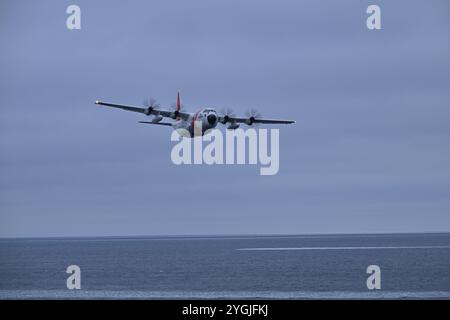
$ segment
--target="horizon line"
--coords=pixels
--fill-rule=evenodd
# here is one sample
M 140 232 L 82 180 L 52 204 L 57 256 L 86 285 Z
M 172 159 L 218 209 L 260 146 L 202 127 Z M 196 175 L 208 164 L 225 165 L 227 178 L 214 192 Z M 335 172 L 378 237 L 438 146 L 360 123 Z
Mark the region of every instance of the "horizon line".
M 380 232 L 358 233 L 301 233 L 297 234 L 287 233 L 267 233 L 253 234 L 249 233 L 235 234 L 171 234 L 163 235 L 165 234 L 143 235 L 103 235 L 97 236 L 93 235 L 73 236 L 66 236 L 62 235 L 58 236 L 20 236 L 16 237 L 12 236 L 5 236 L 7 237 L 0 236 L 0 240 L 41 240 L 76 239 L 131 239 L 154 238 L 171 238 L 175 239 L 184 238 L 235 238 L 266 237 L 299 237 L 342 236 L 369 236 L 392 235 L 437 235 L 450 234 L 450 231 L 431 231 L 427 232 Z

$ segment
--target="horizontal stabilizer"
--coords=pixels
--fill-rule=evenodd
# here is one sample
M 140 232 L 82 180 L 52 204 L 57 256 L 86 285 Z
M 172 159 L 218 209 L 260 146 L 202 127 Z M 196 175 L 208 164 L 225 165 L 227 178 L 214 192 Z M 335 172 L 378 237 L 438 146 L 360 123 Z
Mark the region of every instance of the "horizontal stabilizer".
M 157 122 L 143 121 L 139 121 L 139 123 L 149 124 L 160 125 L 168 126 L 172 126 L 172 124 L 171 123 Z

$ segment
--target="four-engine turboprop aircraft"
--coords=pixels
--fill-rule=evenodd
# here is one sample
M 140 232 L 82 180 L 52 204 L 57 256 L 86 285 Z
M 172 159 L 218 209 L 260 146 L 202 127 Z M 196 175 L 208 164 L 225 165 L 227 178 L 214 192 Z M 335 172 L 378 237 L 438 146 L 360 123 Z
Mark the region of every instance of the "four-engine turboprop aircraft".
M 177 98 L 176 110 L 167 110 L 161 109 L 159 105 L 152 99 L 145 107 L 141 107 L 103 102 L 96 99 L 95 104 L 141 113 L 148 116 L 153 115 L 152 121 L 138 121 L 141 123 L 167 126 L 171 126 L 175 130 L 183 136 L 194 137 L 194 135 L 204 135 L 207 130 L 215 128 L 218 123 L 224 124 L 228 124 L 227 129 L 233 130 L 238 128 L 242 123 L 250 126 L 254 124 L 291 124 L 296 122 L 292 120 L 277 120 L 260 118 L 257 112 L 253 111 L 246 117 L 235 117 L 229 110 L 219 115 L 215 109 L 209 108 L 205 108 L 201 109 L 195 113 L 189 113 L 181 110 L 180 95 L 178 91 Z M 175 122 L 161 122 L 164 118 L 172 118 Z M 198 126 L 199 120 L 201 123 L 201 128 L 194 130 L 194 125 Z

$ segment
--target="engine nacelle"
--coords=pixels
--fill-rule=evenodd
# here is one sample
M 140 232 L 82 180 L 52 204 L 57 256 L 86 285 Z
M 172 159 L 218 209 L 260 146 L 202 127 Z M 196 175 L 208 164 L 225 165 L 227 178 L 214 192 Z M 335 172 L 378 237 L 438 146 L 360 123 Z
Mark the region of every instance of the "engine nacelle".
M 228 125 L 227 129 L 232 130 L 239 128 L 240 125 L 236 123 L 232 123 Z
M 145 109 L 144 114 L 148 115 L 146 116 L 150 115 L 153 110 L 153 107 L 147 107 L 149 108 Z
M 229 118 L 228 114 L 227 116 L 226 114 L 225 117 L 224 115 L 220 121 L 222 124 L 226 124 L 228 122 Z
M 172 112 L 171 117 L 171 118 L 175 120 L 179 115 L 181 113 L 177 110 L 176 110 Z
M 152 123 L 156 123 L 160 122 L 163 118 L 161 115 L 157 115 L 153 117 L 152 122 Z
M 254 123 L 255 119 L 256 118 L 252 116 L 250 117 L 246 120 L 245 121 L 246 124 L 250 126 Z

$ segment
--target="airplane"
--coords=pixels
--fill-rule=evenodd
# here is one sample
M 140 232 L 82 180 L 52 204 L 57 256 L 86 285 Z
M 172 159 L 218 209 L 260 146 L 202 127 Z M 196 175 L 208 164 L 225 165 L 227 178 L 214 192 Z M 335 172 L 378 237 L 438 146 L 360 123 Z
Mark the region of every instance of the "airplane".
M 228 124 L 227 129 L 232 130 L 239 128 L 241 123 L 250 126 L 254 124 L 291 124 L 296 122 L 292 120 L 284 120 L 262 119 L 256 111 L 252 110 L 247 117 L 235 117 L 232 113 L 230 109 L 220 114 L 213 108 L 203 108 L 194 113 L 185 112 L 181 110 L 180 95 L 178 91 L 177 96 L 176 110 L 164 110 L 153 100 L 148 101 L 145 108 L 135 106 L 104 102 L 96 99 L 95 104 L 110 107 L 122 109 L 128 111 L 136 112 L 144 114 L 148 116 L 154 116 L 150 121 L 139 121 L 139 123 L 166 126 L 170 126 L 182 136 L 193 137 L 200 134 L 203 136 L 207 130 L 215 128 L 219 123 L 224 124 Z M 201 123 L 201 129 L 194 130 L 194 124 L 197 125 L 199 120 Z M 161 122 L 165 118 L 171 118 L 176 122 Z

